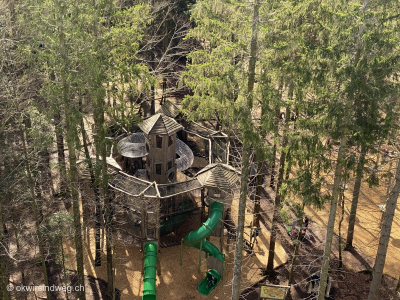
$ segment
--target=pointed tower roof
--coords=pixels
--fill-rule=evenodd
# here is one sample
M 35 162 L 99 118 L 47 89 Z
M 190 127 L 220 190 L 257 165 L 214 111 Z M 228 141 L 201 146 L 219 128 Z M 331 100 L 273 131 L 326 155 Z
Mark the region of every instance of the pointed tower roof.
M 225 191 L 229 191 L 233 188 L 235 184 L 239 179 L 240 172 L 236 170 L 231 166 L 226 164 L 217 163 L 215 164 L 211 164 L 207 166 L 201 170 L 197 173 L 196 177 L 203 187 L 214 188 L 218 188 Z
M 172 118 L 159 113 L 152 116 L 144 120 L 142 123 L 138 124 L 141 130 L 147 134 L 150 134 L 167 135 L 169 136 L 184 128 L 179 124 Z

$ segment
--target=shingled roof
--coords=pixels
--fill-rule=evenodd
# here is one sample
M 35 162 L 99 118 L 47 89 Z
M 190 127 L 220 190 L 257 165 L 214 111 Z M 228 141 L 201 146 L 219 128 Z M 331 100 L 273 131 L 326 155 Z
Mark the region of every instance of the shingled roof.
M 179 124 L 172 118 L 165 115 L 159 113 L 152 116 L 144 120 L 142 123 L 138 124 L 141 130 L 147 134 L 169 135 L 169 136 L 178 131 L 184 128 Z
M 168 100 L 166 100 L 162 106 L 155 112 L 157 113 L 161 113 L 172 118 L 175 118 L 179 113 L 179 108 L 173 103 Z
M 215 164 L 211 164 L 207 166 L 201 170 L 197 173 L 196 177 L 203 187 L 212 188 L 218 188 L 225 191 L 230 191 L 234 187 L 236 182 L 240 179 L 239 177 L 240 173 L 231 166 L 226 164 L 217 163 Z

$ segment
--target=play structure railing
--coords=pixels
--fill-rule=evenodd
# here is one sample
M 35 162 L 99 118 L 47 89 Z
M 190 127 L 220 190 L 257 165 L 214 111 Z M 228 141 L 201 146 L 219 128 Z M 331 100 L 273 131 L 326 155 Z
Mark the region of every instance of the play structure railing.
M 167 184 L 158 184 L 154 182 L 149 182 L 135 177 L 125 173 L 120 170 L 116 175 L 109 179 L 109 186 L 114 189 L 127 194 L 134 197 L 157 198 L 167 198 L 190 192 L 196 190 L 203 188 L 200 183 L 196 178 L 188 180 L 183 182 L 179 182 Z

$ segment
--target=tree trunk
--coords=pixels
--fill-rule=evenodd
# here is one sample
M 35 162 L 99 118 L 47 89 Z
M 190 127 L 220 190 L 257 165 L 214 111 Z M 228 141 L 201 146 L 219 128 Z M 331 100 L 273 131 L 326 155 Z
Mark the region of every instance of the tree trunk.
M 287 153 L 286 158 L 287 163 L 286 168 L 285 180 L 288 180 L 289 179 L 292 165 L 292 159 L 290 151 L 290 148 Z
M 66 166 L 66 162 L 64 142 L 63 129 L 64 127 L 62 121 L 61 108 L 59 103 L 56 103 L 54 106 L 53 120 L 54 118 L 53 124 L 55 127 L 56 142 L 57 150 L 57 159 L 59 170 L 60 189 L 60 193 L 62 197 L 67 197 L 67 186 L 66 179 L 67 181 Z M 50 81 L 56 81 L 54 70 L 49 75 Z
M 7 291 L 7 286 L 9 282 L 8 265 L 8 254 L 6 249 L 8 248 L 8 237 L 4 229 L 4 226 L 2 210 L 2 204 L 0 201 L 0 241 L 2 244 L 2 246 L 0 250 L 0 293 L 1 299 L 7 300 L 11 300 L 11 296 L 8 290 Z
M 257 166 L 256 185 L 255 196 L 253 212 L 253 219 L 252 226 L 259 228 L 260 226 L 259 222 L 260 218 L 261 202 L 261 194 L 263 189 L 262 185 L 264 180 L 264 165 L 265 167 L 264 160 L 265 160 L 264 155 L 258 155 L 257 158 Z M 260 131 L 260 135 L 264 140 L 266 135 L 266 130 L 264 130 L 261 126 Z M 264 106 L 261 110 L 261 115 L 264 116 L 266 112 Z
M 60 112 L 56 112 L 53 117 L 54 119 L 55 131 L 56 137 L 57 153 L 57 157 L 60 179 L 59 177 L 60 183 L 60 193 L 64 198 L 67 194 L 67 186 L 66 181 L 67 177 L 66 172 L 66 163 L 64 144 L 64 140 L 62 126 L 62 118 Z
M 264 163 L 260 160 L 257 164 L 256 188 L 255 192 L 255 196 L 253 214 L 253 222 L 252 226 L 259 228 L 260 226 L 259 222 L 260 218 L 260 204 L 262 189 L 262 185 L 264 176 L 263 175 Z
M 216 123 L 215 130 L 218 131 L 222 130 L 221 119 L 220 117 L 217 109 L 215 109 Z
M 239 300 L 240 290 L 241 269 L 242 265 L 242 255 L 244 235 L 244 228 L 246 209 L 247 190 L 248 180 L 249 165 L 250 150 L 245 141 L 243 152 L 243 158 L 241 172 L 241 183 L 239 203 L 238 212 L 238 222 L 237 229 L 236 244 L 234 266 L 233 276 L 232 293 L 232 300 Z
M 63 237 L 61 235 L 60 245 L 61 253 L 62 265 L 63 271 L 63 275 L 64 281 L 67 277 L 67 274 L 65 264 L 66 258 L 65 260 L 65 255 L 63 247 Z M 67 290 L 66 292 L 66 298 L 67 300 L 69 299 Z
M 320 283 L 318 295 L 318 300 L 324 300 L 327 282 L 329 264 L 334 228 L 340 183 L 342 179 L 342 161 L 344 160 L 347 147 L 347 137 L 349 130 L 347 126 L 350 122 L 352 110 L 351 108 L 353 104 L 352 97 L 348 95 L 345 104 L 344 110 L 345 114 L 343 118 L 343 132 L 340 143 L 336 164 L 334 176 L 334 183 L 332 193 L 332 197 L 326 236 L 326 242 L 323 256 L 323 260 L 321 270 Z M 361 57 L 362 45 L 362 39 L 365 27 L 366 26 L 360 26 L 356 47 L 356 52 L 354 56 L 354 68 L 356 68 Z M 363 11 L 365 15 L 367 9 L 369 0 L 364 0 Z M 340 88 L 341 84 L 339 83 L 338 87 Z
M 304 204 L 298 217 L 299 221 L 298 225 L 300 229 L 298 233 L 296 241 L 297 241 L 291 264 L 288 282 L 289 287 L 291 285 L 293 278 L 294 271 L 294 267 L 296 262 L 296 260 L 299 250 L 301 239 L 301 230 L 303 223 L 302 214 L 303 216 L 304 208 Z
M 278 222 L 280 218 L 280 210 L 282 201 L 284 197 L 280 191 L 279 191 L 283 183 L 284 178 L 286 155 L 285 148 L 288 144 L 288 140 L 287 131 L 290 118 L 289 113 L 289 107 L 286 108 L 285 125 L 285 129 L 283 134 L 282 149 L 283 149 L 281 153 L 279 165 L 279 169 L 278 178 L 274 208 L 272 222 L 271 234 L 270 235 L 269 252 L 266 270 L 268 272 L 272 272 L 274 268 L 274 261 L 275 247 L 276 239 L 278 231 Z
M 111 226 L 112 216 L 111 206 L 110 199 L 105 199 L 104 205 L 105 213 L 105 221 L 106 241 L 107 273 L 107 295 L 110 299 L 115 300 L 115 286 L 114 288 L 115 283 L 114 274 L 113 251 L 113 246 Z
M 232 300 L 239 300 L 240 291 L 242 260 L 242 254 L 244 234 L 244 230 L 248 184 L 250 149 L 250 144 L 249 137 L 244 134 L 243 143 L 243 151 L 241 175 L 241 183 L 238 213 L 238 219 L 236 243 L 232 288 Z M 245 128 L 249 128 L 252 124 L 251 112 L 253 104 L 253 94 L 255 78 L 256 61 L 258 34 L 259 16 L 260 0 L 255 0 L 253 9 L 252 32 L 250 50 L 249 70 L 248 75 L 247 100 L 247 106 L 243 108 L 244 110 L 241 120 L 242 124 Z
M 326 238 L 322 265 L 321 269 L 320 284 L 319 289 L 318 300 L 324 300 L 325 296 L 330 258 L 331 248 L 333 238 L 334 228 L 335 219 L 339 193 L 342 173 L 342 161 L 344 158 L 347 147 L 347 134 L 343 134 L 340 143 L 339 150 L 336 162 L 334 177 L 334 181 L 332 195 L 329 217 L 327 228 Z
M 362 143 L 361 151 L 357 167 L 356 174 L 356 178 L 353 191 L 353 195 L 350 213 L 349 216 L 346 244 L 345 249 L 349 250 L 353 248 L 352 242 L 353 243 L 355 223 L 356 219 L 356 215 L 357 209 L 360 190 L 361 185 L 363 176 L 363 171 L 365 163 L 365 158 L 367 151 L 367 147 Z
M 341 208 L 341 213 L 339 222 L 338 227 L 338 252 L 339 250 L 338 258 L 339 262 L 338 263 L 338 269 L 340 269 L 343 267 L 342 254 L 342 247 L 341 238 L 342 240 L 341 233 L 341 227 L 344 217 L 344 196 L 345 186 L 343 183 L 342 188 L 340 195 L 340 200 L 339 205 Z
M 151 87 L 151 93 L 150 98 L 151 96 L 150 103 L 150 114 L 151 116 L 155 114 L 155 96 L 157 84 L 157 80 Z M 151 71 L 154 72 L 155 72 L 156 64 L 155 59 L 156 61 L 156 56 L 154 52 L 150 50 L 151 52 Z
M 395 211 L 400 190 L 400 161 L 399 159 L 397 166 L 395 177 L 395 182 L 392 190 L 387 200 L 385 214 L 383 222 L 382 227 L 375 263 L 373 270 L 373 277 L 368 297 L 368 300 L 375 300 L 379 299 L 379 291 L 381 284 L 381 280 L 385 263 L 388 245 L 390 240 L 390 235 Z
M 156 88 L 154 84 L 152 87 L 151 85 L 151 96 L 150 109 L 151 115 L 154 115 L 155 113 L 155 90 Z
M 275 112 L 275 118 L 274 123 L 275 121 L 274 130 L 274 141 L 273 150 L 272 161 L 270 169 L 271 170 L 270 185 L 268 185 L 272 188 L 274 188 L 275 184 L 275 180 L 276 158 L 277 148 L 277 144 L 276 140 L 278 139 L 279 135 L 278 131 L 279 129 L 280 110 L 279 106 L 277 106 Z M 282 83 L 279 89 L 282 90 L 283 86 Z
M 44 250 L 45 246 L 45 241 L 42 232 L 40 228 L 41 224 L 41 218 L 38 207 L 36 199 L 35 188 L 35 184 L 34 177 L 32 173 L 31 168 L 29 164 L 29 160 L 25 134 L 24 130 L 21 127 L 20 132 L 23 149 L 25 168 L 28 181 L 28 187 L 30 194 L 31 201 L 30 203 L 33 213 L 35 221 L 35 228 L 36 234 L 38 238 L 39 251 L 41 259 L 41 263 L 45 286 L 47 287 L 46 292 L 46 296 L 48 300 L 51 300 L 51 294 L 49 289 L 49 285 L 47 269 Z
M 276 162 L 275 164 L 276 158 L 277 146 L 275 142 L 274 143 L 273 148 L 273 152 L 270 169 L 271 173 L 270 180 L 270 185 L 268 185 L 272 188 L 274 188 L 275 182 L 275 174 Z M 275 132 L 275 136 L 274 141 L 277 137 L 277 134 Z
M 76 255 L 77 267 L 77 272 L 78 284 L 81 286 L 85 286 L 84 278 L 83 255 L 82 234 L 81 229 L 82 231 L 80 208 L 79 202 L 78 185 L 78 177 L 76 161 L 75 144 L 78 135 L 73 121 L 70 107 L 68 99 L 64 97 L 64 103 L 66 120 L 67 142 L 69 153 L 69 178 L 71 189 L 71 194 L 73 207 L 74 225 L 74 234 Z M 86 299 L 84 290 L 80 290 L 79 295 L 79 300 L 84 300 Z
M 85 287 L 84 274 L 83 254 L 82 231 L 78 185 L 78 175 L 76 161 L 76 141 L 79 140 L 77 129 L 77 121 L 71 107 L 69 85 L 68 79 L 69 75 L 67 52 L 65 44 L 65 37 L 63 19 L 65 7 L 61 6 L 59 16 L 59 45 L 61 56 L 61 62 L 63 66 L 61 74 L 62 97 L 64 106 L 64 114 L 66 125 L 66 139 L 69 153 L 68 157 L 69 161 L 69 182 L 71 190 L 71 195 L 73 207 L 75 251 L 76 251 L 77 273 L 78 285 Z M 84 289 L 80 289 L 79 296 L 79 300 L 86 300 L 85 292 Z
M 17 252 L 18 253 L 19 253 L 21 248 L 20 247 L 19 236 L 18 232 L 18 228 L 15 224 L 18 222 L 16 220 L 20 217 L 13 214 L 13 224 L 15 236 L 15 241 Z M 24 269 L 21 269 L 21 282 L 23 286 L 27 285 L 26 283 Z M 27 295 L 25 292 L 24 294 L 24 298 L 25 300 L 27 299 Z
M 100 244 L 101 236 L 100 230 L 101 228 L 101 203 L 99 191 L 98 184 L 96 184 L 94 168 L 92 162 L 89 152 L 88 148 L 87 139 L 87 135 L 85 130 L 84 123 L 83 119 L 81 119 L 81 124 L 82 136 L 84 148 L 85 156 L 88 163 L 91 181 L 91 186 L 94 192 L 95 198 L 95 266 L 101 266 L 101 242 Z
M 101 93 L 93 99 L 93 104 L 95 111 L 94 117 L 96 129 L 96 137 L 95 141 L 96 145 L 96 157 L 97 167 L 99 172 L 95 172 L 99 175 L 101 194 L 104 200 L 104 214 L 105 222 L 107 262 L 107 294 L 111 299 L 115 300 L 114 273 L 113 263 L 112 234 L 111 230 L 112 214 L 111 205 L 109 197 L 107 164 L 106 160 L 107 156 L 106 139 L 106 133 L 107 129 L 105 125 L 103 98 Z M 99 212 L 100 206 L 96 204 L 96 219 Z M 101 84 L 101 80 L 97 83 Z
M 113 215 L 110 197 L 110 193 L 108 191 L 108 179 L 106 157 L 106 148 L 104 142 L 101 148 L 102 154 L 102 161 L 101 159 L 102 167 L 102 181 L 101 185 L 102 189 L 102 193 L 104 198 L 104 208 L 105 226 L 106 238 L 107 276 L 107 294 L 110 295 L 112 300 L 115 300 L 115 285 L 114 266 L 113 257 L 114 259 L 113 250 L 112 225 L 112 221 Z

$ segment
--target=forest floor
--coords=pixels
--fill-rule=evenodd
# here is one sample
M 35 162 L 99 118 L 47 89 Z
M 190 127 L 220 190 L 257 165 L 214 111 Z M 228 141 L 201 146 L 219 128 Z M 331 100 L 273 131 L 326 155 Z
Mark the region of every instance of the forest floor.
M 373 218 L 373 214 L 379 219 L 381 214 L 376 206 L 376 211 L 368 211 L 366 201 L 370 202 L 371 198 L 366 198 L 363 193 L 360 202 L 359 217 L 357 221 L 354 251 L 342 251 L 343 268 L 338 269 L 339 259 L 339 240 L 337 234 L 333 240 L 329 276 L 332 277 L 331 299 L 362 300 L 367 299 L 371 278 L 371 271 L 377 248 L 373 246 L 373 239 L 370 239 L 370 244 L 366 247 L 359 246 L 368 242 L 362 230 L 369 230 L 375 226 L 376 222 L 365 224 L 361 220 Z M 311 221 L 308 227 L 306 238 L 302 241 L 296 263 L 294 274 L 294 280 L 291 290 L 291 295 L 287 299 L 299 300 L 304 299 L 316 299 L 314 294 L 307 294 L 307 284 L 312 274 L 316 273 L 320 270 L 326 233 L 326 225 L 329 206 L 327 204 L 325 208 L 318 211 L 308 210 L 307 213 Z M 396 245 L 389 247 L 385 272 L 388 272 L 383 276 L 380 299 L 390 299 L 397 282 L 396 272 L 399 268 Z M 280 243 L 288 254 L 289 258 L 289 263 L 277 268 L 277 276 L 270 280 L 266 278 L 259 283 L 270 283 L 286 286 L 288 282 L 290 263 L 294 249 L 293 241 L 286 232 L 285 226 L 281 225 L 279 237 Z M 275 198 L 275 190 L 267 188 L 264 195 L 269 201 L 262 201 L 262 223 L 269 225 L 272 217 L 273 205 L 271 199 Z M 246 290 L 247 294 L 245 299 L 249 300 L 258 299 L 259 284 Z M 378 202 L 381 198 L 375 194 L 386 189 L 380 188 L 372 188 L 370 196 Z M 398 228 L 395 223 L 392 232 L 392 240 L 396 240 Z M 347 221 L 342 224 L 342 233 L 347 231 Z M 376 240 L 379 236 L 379 231 L 374 238 Z M 350 195 L 352 190 L 347 191 Z M 342 239 L 342 248 L 344 242 Z
M 376 253 L 379 236 L 379 222 L 382 214 L 379 207 L 386 201 L 386 186 L 368 188 L 368 184 L 362 183 L 354 243 L 355 250 L 343 252 L 343 267 L 338 271 L 338 238 L 333 239 L 330 275 L 332 279 L 331 299 L 362 300 L 367 298 L 371 277 L 370 273 Z M 205 256 L 201 254 L 201 265 L 199 274 L 199 250 L 187 247 L 183 247 L 182 266 L 180 266 L 181 246 L 160 249 L 161 275 L 157 277 L 157 298 L 179 300 L 230 299 L 232 288 L 234 241 L 224 238 L 224 253 L 226 257 L 226 266 L 224 280 L 208 297 L 200 294 L 197 290 L 197 285 L 203 279 L 207 269 Z M 269 280 L 260 273 L 265 268 L 268 256 L 268 245 L 273 209 L 274 190 L 264 185 L 261 216 L 261 232 L 253 252 L 244 250 L 243 277 L 241 286 L 244 290 L 241 299 L 252 300 L 258 299 L 259 284 L 268 283 L 287 285 L 294 244 L 282 223 L 279 227 L 277 254 L 275 261 L 277 276 Z M 311 275 L 319 271 L 322 259 L 329 208 L 328 204 L 321 210 L 307 208 L 306 212 L 310 219 L 307 237 L 302 243 L 296 264 L 291 294 L 288 299 L 298 300 L 303 299 L 315 299 L 315 295 L 307 293 L 307 282 Z M 143 255 L 135 242 L 131 239 L 118 239 L 115 248 L 116 286 L 121 295 L 119 299 L 140 299 L 143 291 L 142 259 Z M 107 276 L 106 269 L 105 247 L 102 243 L 102 267 L 94 267 L 94 234 L 91 228 L 87 227 L 84 234 L 86 287 L 87 299 L 103 299 Z M 391 238 L 382 285 L 380 299 L 389 299 L 399 274 L 400 264 L 397 254 L 400 246 L 400 221 L 397 207 Z M 347 231 L 347 223 L 351 200 L 353 181 L 348 181 L 349 188 L 345 192 L 345 214 L 342 230 L 344 237 Z M 74 269 L 76 264 L 71 246 L 68 256 L 69 278 L 71 283 L 76 282 Z M 246 220 L 248 226 L 252 216 L 252 204 L 249 200 Z M 219 247 L 219 239 L 213 238 L 210 240 Z M 53 299 L 65 299 L 64 294 L 59 294 Z M 61 279 L 54 276 L 51 281 L 55 284 Z M 233 209 L 232 220 L 237 220 L 237 215 Z M 250 229 L 246 228 L 246 236 L 249 240 Z M 75 299 L 73 293 L 68 299 Z M 341 212 L 338 207 L 338 217 Z M 200 219 L 196 223 L 201 224 Z
M 168 299 L 181 300 L 230 299 L 232 287 L 231 282 L 233 275 L 234 241 L 224 238 L 224 253 L 226 257 L 226 268 L 223 282 L 208 296 L 201 295 L 197 290 L 197 286 L 204 276 L 208 266 L 204 254 L 201 255 L 201 264 L 199 273 L 199 265 L 200 253 L 198 249 L 187 247 L 182 248 L 182 266 L 180 266 L 181 246 L 177 246 L 160 249 L 161 276 L 157 276 L 157 298 L 161 300 Z M 279 225 L 277 252 L 275 263 L 277 275 L 269 279 L 260 273 L 267 263 L 269 234 L 271 224 L 274 193 L 273 189 L 267 188 L 263 193 L 261 227 L 258 243 L 254 245 L 253 252 L 244 250 L 243 272 L 241 285 L 244 289 L 241 299 L 252 300 L 258 299 L 260 284 L 266 283 L 287 286 L 291 260 L 294 249 L 293 241 L 286 232 L 285 226 Z M 338 240 L 337 235 L 333 242 L 330 266 L 332 270 L 328 276 L 332 277 L 331 299 L 360 300 L 367 299 L 370 283 L 373 258 L 361 248 L 343 252 L 343 267 L 338 270 Z M 317 216 L 323 219 L 324 210 L 315 216 L 309 211 L 310 222 L 306 238 L 302 241 L 294 273 L 294 280 L 288 300 L 316 299 L 314 294 L 307 294 L 307 284 L 310 276 L 320 270 L 324 245 L 326 226 Z M 121 294 L 120 299 L 140 299 L 143 290 L 142 255 L 140 249 L 131 241 L 118 238 L 116 248 L 116 286 Z M 104 294 L 105 282 L 106 278 L 105 251 L 103 251 L 102 267 L 94 267 L 94 255 L 93 230 L 87 228 L 85 239 L 85 271 L 90 288 L 87 299 L 104 299 L 98 294 Z M 380 299 L 389 299 L 396 284 L 395 278 L 386 274 L 383 278 Z M 251 200 L 246 215 L 246 225 L 251 219 Z M 200 225 L 202 221 L 195 216 L 189 221 Z M 219 247 L 219 238 L 212 237 L 210 241 Z M 74 264 L 72 251 L 68 263 L 72 269 Z M 232 213 L 232 220 L 238 218 L 233 208 Z M 245 238 L 249 237 L 250 229 L 246 228 Z M 396 253 L 390 252 L 388 257 Z
M 191 299 L 195 300 L 208 299 L 230 299 L 232 288 L 234 253 L 235 241 L 227 238 L 227 229 L 225 235 L 222 246 L 226 264 L 223 280 L 208 297 L 201 295 L 197 290 L 197 286 L 204 277 L 207 270 L 207 260 L 204 254 L 197 249 L 190 247 L 181 247 L 180 245 L 159 249 L 158 257 L 160 261 L 161 273 L 157 278 L 157 299 L 162 300 L 167 299 L 182 300 Z M 119 234 L 116 240 L 115 250 L 116 288 L 120 291 L 120 300 L 141 299 L 143 291 L 143 267 L 142 263 L 143 253 L 141 253 L 138 241 L 127 234 Z M 94 232 L 90 221 L 85 223 L 85 214 L 83 223 L 87 225 L 84 230 L 84 259 L 85 273 L 90 281 L 91 286 L 87 287 L 88 294 L 93 296 L 86 299 L 102 299 L 104 281 L 107 277 L 104 241 L 102 245 L 102 266 L 94 268 Z M 253 252 L 248 247 L 243 252 L 243 266 L 241 286 L 245 288 L 253 285 L 263 279 L 261 269 L 265 267 L 268 257 L 268 249 L 269 231 L 263 227 Z M 182 233 L 199 228 L 205 219 L 201 220 L 199 213 L 193 213 L 186 224 L 182 225 L 173 235 L 175 240 L 183 237 Z M 287 263 L 287 253 L 277 241 L 274 265 L 278 267 Z M 73 246 L 68 248 L 68 268 L 73 269 L 75 265 Z M 220 237 L 210 237 L 210 241 L 220 249 Z M 237 220 L 237 212 L 232 208 L 231 215 L 233 220 Z M 246 223 L 248 226 L 252 218 L 252 214 L 246 214 Z M 250 229 L 246 229 L 246 239 L 249 240 Z M 94 278 L 102 279 L 96 283 Z M 237 206 L 234 199 L 233 208 Z M 182 258 L 182 267 L 179 263 Z M 193 195 L 199 198 L 200 195 Z

